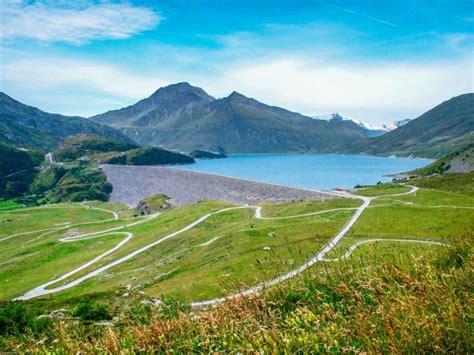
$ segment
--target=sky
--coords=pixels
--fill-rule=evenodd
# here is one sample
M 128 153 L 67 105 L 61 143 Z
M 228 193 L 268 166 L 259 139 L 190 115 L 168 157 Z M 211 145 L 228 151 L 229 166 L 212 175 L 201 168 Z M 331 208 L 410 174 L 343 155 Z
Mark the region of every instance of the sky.
M 150 95 L 160 87 L 183 81 L 202 88 L 214 97 L 225 97 L 234 90 L 268 104 L 313 116 L 337 112 L 377 125 L 407 118 L 414 118 L 451 97 L 474 91 L 474 0 L 331 0 L 325 1 L 283 0 L 169 0 L 157 1 L 39 0 L 0 0 L 0 90 L 20 101 L 46 111 L 86 117 L 129 105 Z

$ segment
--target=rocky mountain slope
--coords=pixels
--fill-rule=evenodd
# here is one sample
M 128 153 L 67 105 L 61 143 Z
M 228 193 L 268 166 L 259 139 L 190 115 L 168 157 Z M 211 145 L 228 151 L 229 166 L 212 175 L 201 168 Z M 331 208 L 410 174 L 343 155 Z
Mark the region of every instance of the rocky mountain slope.
M 143 145 L 150 145 L 187 152 L 199 150 L 233 153 L 275 153 L 298 152 L 328 152 L 343 142 L 354 142 L 365 137 L 364 129 L 352 122 L 333 120 L 329 121 L 313 119 L 278 107 L 270 106 L 235 92 L 225 98 L 215 99 L 202 90 L 187 83 L 180 83 L 161 88 L 149 97 L 131 106 L 92 117 L 95 122 L 111 125 Z
M 0 91 L 0 142 L 13 145 L 51 149 L 55 147 L 59 141 L 71 135 L 83 133 L 95 134 L 123 142 L 130 142 L 131 140 L 117 130 L 107 126 L 93 122 L 85 118 L 74 116 L 74 117 L 48 113 L 34 107 L 26 105 L 14 99 Z
M 412 175 L 419 176 L 434 175 L 438 174 L 451 173 L 469 173 L 474 171 L 474 143 L 473 143 L 440 159 L 429 165 L 420 169 L 414 170 L 403 175 L 412 176 Z

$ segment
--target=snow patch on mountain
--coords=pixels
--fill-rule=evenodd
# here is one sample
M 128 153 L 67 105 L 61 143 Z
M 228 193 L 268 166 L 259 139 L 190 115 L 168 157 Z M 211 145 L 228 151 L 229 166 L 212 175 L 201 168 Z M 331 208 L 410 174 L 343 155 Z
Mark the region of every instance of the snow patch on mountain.
M 402 126 L 411 121 L 411 119 L 405 119 L 388 123 L 381 126 L 375 126 L 365 122 L 336 112 L 329 115 L 312 116 L 315 119 L 327 120 L 346 121 L 351 121 L 360 127 L 366 130 L 370 131 L 379 132 L 382 134 L 393 130 Z
M 406 119 L 402 120 L 396 121 L 386 124 L 383 125 L 383 128 L 389 131 L 391 131 L 404 125 L 411 121 L 411 119 Z
M 385 127 L 377 127 L 357 119 L 338 113 L 332 113 L 334 114 L 318 116 L 313 116 L 314 119 L 330 120 L 341 121 L 350 121 L 363 129 L 366 133 L 366 137 L 373 137 L 381 135 L 389 131 L 389 129 Z

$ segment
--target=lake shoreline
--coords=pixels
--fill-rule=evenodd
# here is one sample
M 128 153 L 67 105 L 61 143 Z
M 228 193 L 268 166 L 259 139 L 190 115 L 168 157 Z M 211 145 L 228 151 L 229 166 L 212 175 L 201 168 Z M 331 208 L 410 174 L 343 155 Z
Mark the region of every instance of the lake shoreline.
M 222 160 L 198 160 L 195 164 L 184 166 L 176 166 L 177 169 L 181 169 L 237 178 L 268 183 L 273 183 L 293 187 L 330 191 L 336 188 L 351 189 L 358 185 L 373 185 L 379 182 L 390 182 L 392 178 L 400 176 L 404 172 L 413 170 L 429 164 L 433 161 L 426 159 L 399 158 L 362 155 L 327 154 L 233 154 Z

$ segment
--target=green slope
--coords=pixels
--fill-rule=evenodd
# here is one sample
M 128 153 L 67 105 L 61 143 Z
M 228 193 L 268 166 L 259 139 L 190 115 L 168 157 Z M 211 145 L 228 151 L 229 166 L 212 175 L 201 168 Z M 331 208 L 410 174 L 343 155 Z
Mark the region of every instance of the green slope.
M 164 197 L 156 197 L 161 216 L 134 226 L 129 218 L 131 212 L 110 203 L 94 203 L 100 210 L 69 203 L 39 209 L 10 211 L 0 214 L 0 238 L 16 233 L 30 233 L 4 240 L 0 252 L 0 282 L 0 347 L 1 351 L 32 352 L 168 352 L 299 352 L 426 353 L 439 352 L 472 353 L 472 272 L 474 265 L 472 249 L 472 194 L 463 189 L 453 192 L 448 187 L 452 182 L 424 178 L 416 183 L 432 181 L 431 187 L 422 186 L 416 193 L 400 196 L 395 193 L 409 190 L 406 186 L 387 184 L 362 191 L 372 196 L 381 196 L 361 216 L 359 221 L 328 257 L 335 258 L 342 255 L 356 243 L 377 238 L 372 243 L 362 244 L 345 260 L 315 264 L 302 275 L 243 298 L 237 298 L 211 308 L 189 309 L 187 301 L 219 295 L 228 295 L 293 269 L 326 245 L 328 239 L 336 234 L 355 211 L 333 211 L 334 208 L 357 206 L 360 202 L 344 199 L 263 205 L 263 216 L 282 217 L 313 211 L 333 210 L 325 214 L 275 220 L 256 220 L 251 210 L 239 209 L 211 216 L 209 220 L 89 279 L 57 294 L 21 302 L 10 302 L 11 298 L 89 261 L 123 241 L 122 230 L 135 235 L 118 250 L 68 278 L 67 282 L 125 255 L 181 228 L 203 215 L 228 205 L 224 203 L 211 201 L 169 209 L 160 209 Z M 59 238 L 121 227 L 125 228 L 72 243 L 60 243 Z M 118 221 L 104 209 L 119 212 Z M 40 230 L 53 227 L 58 230 L 45 233 Z M 454 174 L 437 175 L 445 180 Z M 450 244 L 426 244 L 427 241 Z
M 0 91 L 0 142 L 18 146 L 35 147 L 46 149 L 51 149 L 55 147 L 59 141 L 71 135 L 83 133 L 95 134 L 123 142 L 132 143 L 131 139 L 125 136 L 113 128 L 93 122 L 85 118 L 75 116 L 73 117 L 56 114 L 47 113 L 36 108 L 23 104 Z
M 474 171 L 474 145 L 473 143 L 444 157 L 425 167 L 408 172 L 407 174 L 412 175 L 430 175 L 448 173 L 466 173 Z
M 134 144 L 120 142 L 108 139 L 95 135 L 86 135 L 82 134 L 69 137 L 63 141 L 55 152 L 57 159 L 65 162 L 79 159 L 91 161 L 91 162 L 97 164 L 140 165 L 184 164 L 194 163 L 194 159 L 186 155 L 153 147 L 140 147 Z
M 44 159 L 44 152 L 37 150 L 22 150 L 2 144 L 0 144 L 0 198 L 11 198 L 20 196 L 27 192 L 29 186 L 38 172 L 38 167 Z

